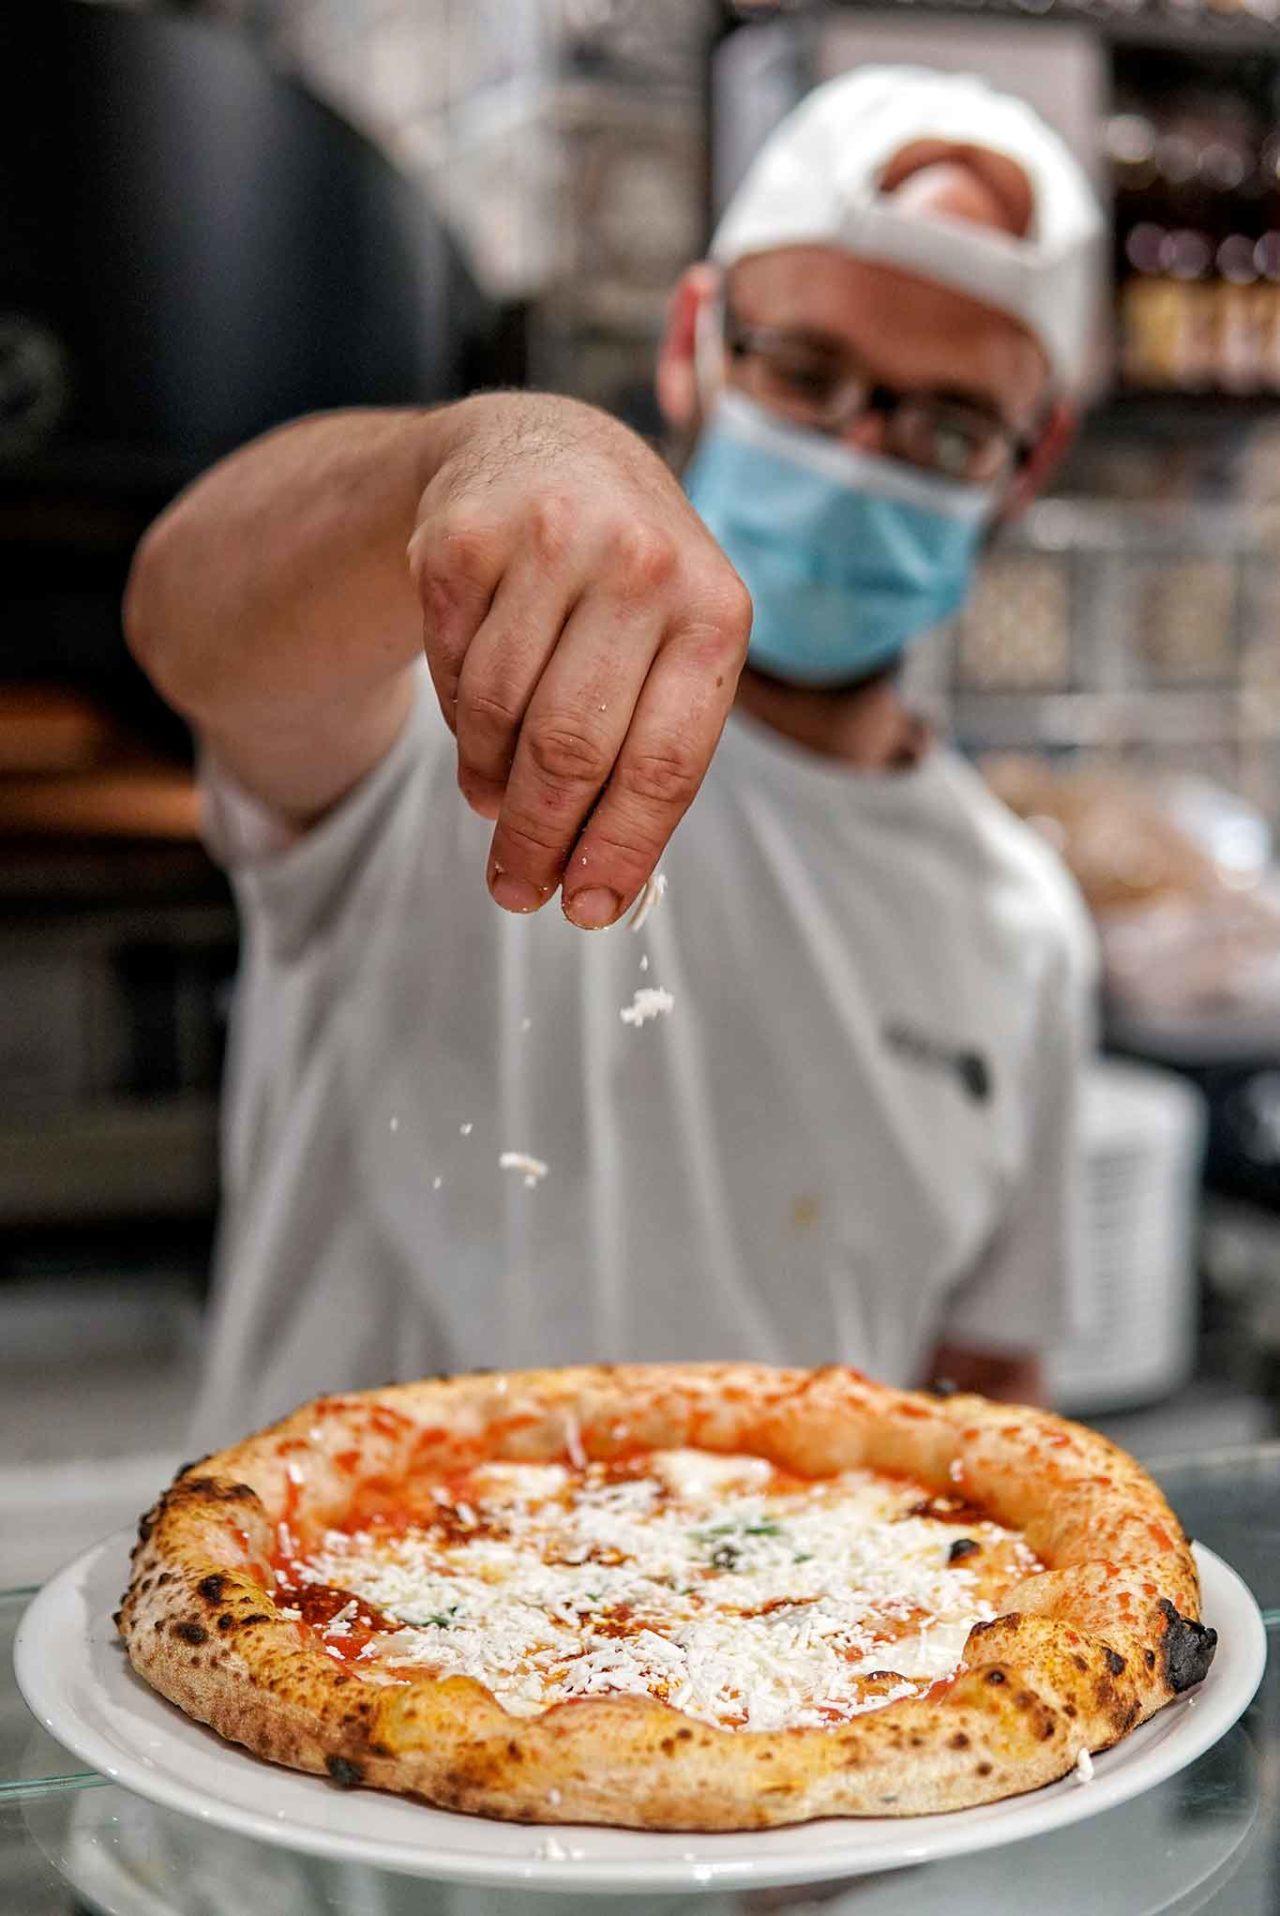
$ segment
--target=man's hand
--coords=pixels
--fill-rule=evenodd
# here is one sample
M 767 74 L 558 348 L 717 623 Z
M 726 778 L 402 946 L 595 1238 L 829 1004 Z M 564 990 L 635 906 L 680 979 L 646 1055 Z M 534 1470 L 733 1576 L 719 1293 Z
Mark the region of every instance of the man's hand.
M 583 929 L 609 926 L 636 897 L 701 783 L 729 711 L 746 651 L 751 613 L 748 593 L 660 460 L 627 430 L 589 406 L 540 395 L 494 394 L 452 408 L 448 448 L 422 496 L 408 557 L 422 607 L 427 658 L 443 712 L 457 740 L 459 786 L 474 810 L 496 821 L 487 877 L 495 901 L 515 912 L 535 912 L 560 885 L 566 915 Z
M 944 1342 L 937 1347 L 929 1366 L 927 1389 L 944 1385 L 962 1392 L 973 1392 L 995 1400 L 1038 1406 L 1048 1405 L 1048 1393 L 1042 1358 L 1037 1353 L 1004 1353 L 984 1352 Z

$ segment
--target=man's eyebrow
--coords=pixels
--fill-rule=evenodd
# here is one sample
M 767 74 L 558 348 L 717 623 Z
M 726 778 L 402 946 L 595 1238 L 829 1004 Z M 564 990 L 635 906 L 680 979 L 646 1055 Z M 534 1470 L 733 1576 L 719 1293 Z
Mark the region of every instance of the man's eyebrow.
M 764 321 L 753 318 L 731 304 L 726 304 L 726 316 L 731 331 L 737 329 L 747 333 L 763 334 L 782 342 L 823 352 L 833 357 L 851 358 L 851 349 L 847 341 L 837 335 L 806 325 Z
M 1014 422 L 1007 419 L 1002 408 L 989 394 L 976 392 L 972 389 L 942 385 L 922 388 L 930 397 L 978 412 L 1004 426 L 1014 427 Z
M 903 388 L 881 378 L 874 367 L 862 359 L 845 338 L 813 327 L 756 321 L 730 303 L 726 303 L 726 315 L 731 333 L 735 326 L 746 333 L 761 333 L 792 346 L 814 351 L 837 360 L 857 363 L 873 384 L 888 387 L 904 396 L 924 396 L 979 413 L 1004 430 L 1015 432 L 1020 430 L 1019 423 L 1007 417 L 999 402 L 988 393 L 946 384 Z

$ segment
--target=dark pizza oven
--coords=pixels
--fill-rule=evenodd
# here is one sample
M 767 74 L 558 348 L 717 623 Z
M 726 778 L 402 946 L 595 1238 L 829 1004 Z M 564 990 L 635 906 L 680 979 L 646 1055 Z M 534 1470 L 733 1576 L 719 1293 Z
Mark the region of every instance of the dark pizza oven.
M 119 644 L 118 597 L 130 550 L 147 519 L 204 464 L 254 433 L 307 410 L 346 404 L 444 400 L 490 370 L 496 320 L 427 199 L 364 138 L 267 61 L 247 36 L 187 15 L 127 11 L 77 0 L 7 0 L 0 13 L 0 681 L 58 679 L 155 713 Z

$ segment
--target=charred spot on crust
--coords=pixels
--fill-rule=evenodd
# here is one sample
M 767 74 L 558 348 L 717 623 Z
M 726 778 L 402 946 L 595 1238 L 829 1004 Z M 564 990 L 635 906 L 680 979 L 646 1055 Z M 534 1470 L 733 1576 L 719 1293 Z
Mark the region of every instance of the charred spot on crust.
M 138 1543 L 143 1544 L 149 1541 L 155 1526 L 155 1511 L 147 1511 L 140 1519 L 138 1526 Z
M 238 1503 L 248 1501 L 259 1501 L 255 1489 L 243 1482 L 232 1483 L 209 1477 L 188 1478 L 184 1477 L 174 1483 L 166 1494 L 165 1501 L 182 1502 L 191 1500 Z
M 124 1614 L 123 1607 L 115 1611 L 112 1616 L 113 1625 L 120 1630 L 122 1623 Z
M 930 1394 L 944 1400 L 952 1397 L 958 1394 L 959 1387 L 955 1380 L 947 1377 L 938 1377 L 932 1381 L 929 1387 Z
M 217 1627 L 219 1631 L 224 1633 L 234 1628 L 236 1620 L 231 1612 L 225 1612 L 217 1619 Z
M 993 1770 L 993 1765 L 989 1762 L 984 1761 L 979 1763 L 976 1767 L 976 1774 L 982 1777 L 989 1776 Z
M 1153 1649 L 1148 1648 L 1145 1653 L 1145 1661 L 1148 1669 L 1154 1669 L 1156 1662 L 1156 1654 Z
M 982 1545 L 976 1540 L 971 1538 L 963 1537 L 954 1540 L 951 1544 L 948 1553 L 948 1564 L 954 1564 L 979 1551 Z
M 207 1453 L 196 1459 L 191 1460 L 180 1465 L 175 1473 L 174 1481 L 186 1476 L 190 1472 L 208 1460 L 213 1453 Z
M 1166 1679 L 1174 1693 L 1181 1693 L 1193 1687 L 1204 1679 L 1213 1660 L 1217 1642 L 1217 1632 L 1193 1619 L 1183 1617 L 1168 1598 L 1161 1598 L 1158 1606 L 1167 1618 L 1163 1642 Z
M 970 1739 L 967 1733 L 963 1731 L 957 1731 L 949 1738 L 949 1747 L 955 1750 L 962 1750 L 969 1747 Z
M 213 1573 L 204 1577 L 198 1584 L 198 1593 L 204 1600 L 213 1605 L 221 1603 L 224 1595 L 227 1579 L 222 1573 Z
M 342 1788 L 356 1788 L 363 1782 L 363 1771 L 360 1765 L 343 1756 L 330 1754 L 325 1759 L 327 1773 L 332 1781 Z
M 1113 1675 L 1117 1676 L 1123 1673 L 1126 1668 L 1126 1661 L 1124 1656 L 1107 1646 L 1104 1650 L 1104 1658 L 1108 1671 Z
M 998 1668 L 993 1668 L 986 1671 L 985 1680 L 989 1685 L 1003 1685 L 1007 1680 L 1004 1671 Z
M 206 1642 L 208 1634 L 207 1630 L 197 1622 L 182 1620 L 173 1624 L 173 1634 L 189 1644 L 197 1646 Z

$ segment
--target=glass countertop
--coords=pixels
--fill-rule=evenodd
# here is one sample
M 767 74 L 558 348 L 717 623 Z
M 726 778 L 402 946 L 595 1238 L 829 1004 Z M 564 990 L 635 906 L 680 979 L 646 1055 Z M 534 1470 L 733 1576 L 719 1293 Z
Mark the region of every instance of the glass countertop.
M 1280 1443 L 1151 1464 L 1188 1531 L 1240 1571 L 1264 1610 L 1270 1654 L 1262 1687 L 1242 1722 L 1196 1764 L 1133 1802 L 1057 1832 L 979 1855 L 835 1884 L 783 1891 L 605 1897 L 456 1887 L 302 1858 L 155 1808 L 82 1767 L 36 1726 L 18 1695 L 12 1672 L 12 1640 L 31 1591 L 0 1592 L 0 1913 L 9 1916 L 344 1916 L 549 1916 L 557 1904 L 633 1916 L 668 1916 L 696 1905 L 698 1916 L 761 1916 L 801 1909 L 829 1916 L 919 1916 L 932 1909 L 963 1916 L 1155 1916 L 1159 1912 L 1210 1911 L 1222 1916 L 1273 1916 L 1280 1907 Z

